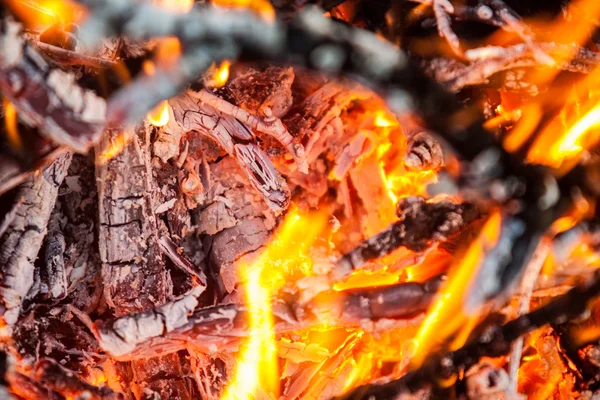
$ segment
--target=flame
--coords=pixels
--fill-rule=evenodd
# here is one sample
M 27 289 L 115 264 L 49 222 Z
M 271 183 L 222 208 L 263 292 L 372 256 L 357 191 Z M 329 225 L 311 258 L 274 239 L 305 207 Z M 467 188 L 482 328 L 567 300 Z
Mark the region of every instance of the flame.
M 290 276 L 306 275 L 311 272 L 312 264 L 308 252 L 325 226 L 327 219 L 325 213 L 302 214 L 295 208 L 291 208 L 273 240 L 251 265 L 241 265 L 239 271 L 246 283 L 245 287 L 249 318 L 250 338 L 239 355 L 234 378 L 224 391 L 221 400 L 226 400 L 255 398 L 261 392 L 274 398 L 278 397 L 280 392 L 276 342 L 274 333 L 270 299 L 286 282 Z
M 181 43 L 178 38 L 174 37 L 168 37 L 160 40 L 157 45 L 155 52 L 154 60 L 157 65 L 161 67 L 167 68 L 171 67 L 177 63 L 181 56 L 182 52 L 182 48 Z
M 462 332 L 454 340 L 452 344 L 453 348 L 461 346 L 475 323 L 474 317 L 465 315 L 462 311 L 463 298 L 462 294 L 466 292 L 487 248 L 497 242 L 499 236 L 502 218 L 499 212 L 495 211 L 490 216 L 485 223 L 477 239 L 471 243 L 465 254 L 460 259 L 455 267 L 450 270 L 448 282 L 442 289 L 436 300 L 427 313 L 426 319 L 420 327 L 415 340 L 414 356 L 411 361 L 415 367 L 420 366 L 431 351 L 450 337 L 458 332 Z
M 218 67 L 214 65 L 210 68 L 208 72 L 209 76 L 205 83 L 206 86 L 214 88 L 219 88 L 225 85 L 229 81 L 231 61 L 227 60 L 223 60 Z
M 126 145 L 128 141 L 128 135 L 124 132 L 120 132 L 115 138 L 111 138 L 109 146 L 97 155 L 97 161 L 101 166 L 107 163 L 122 152 Z
M 69 0 L 42 0 L 38 1 L 30 0 L 9 0 L 8 5 L 11 10 L 28 28 L 42 30 L 57 22 L 62 24 L 75 23 L 81 22 L 85 17 L 86 13 L 85 8 L 73 1 Z
M 194 4 L 194 0 L 155 0 L 154 3 L 163 8 L 170 11 L 182 13 L 187 13 L 192 9 Z
M 161 127 L 165 125 L 169 122 L 169 106 L 168 101 L 164 100 L 159 103 L 156 107 L 147 114 L 147 118 L 151 124 L 157 127 Z
M 389 127 L 398 126 L 398 122 L 396 118 L 393 114 L 386 112 L 382 110 L 379 110 L 376 114 L 374 122 L 375 126 L 380 127 Z
M 6 134 L 7 138 L 11 146 L 16 149 L 19 150 L 23 148 L 23 144 L 20 136 L 18 131 L 17 114 L 15 106 L 11 102 L 4 98 L 4 111 Z
M 262 18 L 267 21 L 275 21 L 275 11 L 272 5 L 269 0 L 212 0 L 213 4 L 221 7 L 230 8 L 246 8 L 252 11 L 258 15 Z

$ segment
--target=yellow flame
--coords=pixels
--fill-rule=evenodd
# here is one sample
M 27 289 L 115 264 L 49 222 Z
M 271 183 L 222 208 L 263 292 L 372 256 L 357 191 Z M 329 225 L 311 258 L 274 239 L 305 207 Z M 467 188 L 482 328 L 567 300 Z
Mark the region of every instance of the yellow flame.
M 41 0 L 37 1 L 31 0 L 11 0 L 7 2 L 12 12 L 29 28 L 42 30 L 55 23 L 59 22 L 63 24 L 80 22 L 85 16 L 85 8 L 73 1 L 69 0 Z
M 6 132 L 7 138 L 12 147 L 18 150 L 23 149 L 23 144 L 20 136 L 18 131 L 17 114 L 16 109 L 12 103 L 6 99 L 4 101 L 4 112 Z
M 245 8 L 249 9 L 267 21 L 274 21 L 275 17 L 275 11 L 272 5 L 269 0 L 212 0 L 212 3 L 219 6 L 229 8 Z
M 280 392 L 276 345 L 271 310 L 271 298 L 285 283 L 290 276 L 305 275 L 311 272 L 312 264 L 307 253 L 326 224 L 327 219 L 325 214 L 301 214 L 295 207 L 288 212 L 285 220 L 272 241 L 251 265 L 240 265 L 240 273 L 245 283 L 246 295 L 249 316 L 250 338 L 241 351 L 233 380 L 224 391 L 221 400 L 245 399 L 254 398 L 260 393 L 264 393 L 274 398 L 278 397 Z
M 395 116 L 395 115 L 380 110 L 376 114 L 374 122 L 375 126 L 380 127 L 387 127 L 398 126 L 398 122 Z
M 223 86 L 228 82 L 230 74 L 231 61 L 225 59 L 218 67 L 213 64 L 207 73 L 208 77 L 205 82 L 206 86 L 214 88 L 219 88 Z
M 161 127 L 165 125 L 169 122 L 169 106 L 168 101 L 164 100 L 165 101 L 160 102 L 156 107 L 147 114 L 147 118 L 151 124 L 157 127 Z
M 500 233 L 501 217 L 500 212 L 496 211 L 490 215 L 477 238 L 469 247 L 456 266 L 451 269 L 448 281 L 428 311 L 427 315 L 416 336 L 415 341 L 414 356 L 411 361 L 415 367 L 420 366 L 431 351 L 456 333 L 460 332 L 453 342 L 451 347 L 457 347 L 463 344 L 474 324 L 473 317 L 465 315 L 462 310 L 463 300 L 462 295 L 471 284 L 471 280 L 481 261 L 486 250 L 497 241 Z
M 115 138 L 111 138 L 109 146 L 97 155 L 97 162 L 102 165 L 107 163 L 122 152 L 128 142 L 128 138 L 126 132 L 120 132 Z

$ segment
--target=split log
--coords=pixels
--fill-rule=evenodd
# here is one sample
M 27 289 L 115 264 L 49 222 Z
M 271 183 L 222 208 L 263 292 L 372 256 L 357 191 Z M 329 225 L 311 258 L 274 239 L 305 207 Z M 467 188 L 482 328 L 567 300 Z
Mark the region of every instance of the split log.
M 17 191 L 17 197 L 22 199 L 22 204 L 19 208 L 12 222 L 0 240 L 0 265 L 2 265 L 1 276 L 0 302 L 2 306 L 2 314 L 6 323 L 11 326 L 17 322 L 21 308 L 21 304 L 28 293 L 33 283 L 34 269 L 34 262 L 37 257 L 47 230 L 47 225 L 56 201 L 59 187 L 67 173 L 72 155 L 67 152 L 58 158 L 47 168 L 21 185 Z
M 158 232 L 154 213 L 152 177 L 149 155 L 149 140 L 150 130 L 139 124 L 136 129 L 108 130 L 96 150 L 96 174 L 98 185 L 100 233 L 99 242 L 101 259 L 103 264 L 104 293 L 107 303 L 119 315 L 152 308 L 164 303 L 170 291 L 170 284 L 158 246 Z

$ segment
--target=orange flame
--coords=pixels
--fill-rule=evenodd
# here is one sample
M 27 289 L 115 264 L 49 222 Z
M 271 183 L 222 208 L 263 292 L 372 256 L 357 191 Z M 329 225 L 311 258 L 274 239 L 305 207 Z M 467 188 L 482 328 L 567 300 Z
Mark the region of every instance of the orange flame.
M 266 0 L 212 0 L 212 3 L 218 6 L 229 8 L 247 8 L 249 9 L 267 21 L 275 21 L 275 11 L 270 1 Z
M 167 100 L 163 101 L 147 114 L 147 118 L 151 124 L 157 127 L 161 127 L 165 125 L 169 122 L 169 105 Z
M 120 132 L 116 137 L 111 139 L 110 144 L 107 148 L 100 152 L 97 156 L 97 161 L 101 166 L 107 163 L 122 152 L 128 142 L 128 138 L 126 132 Z
M 496 211 L 489 216 L 477 238 L 469 247 L 456 266 L 451 269 L 447 283 L 442 289 L 436 300 L 427 312 L 427 316 L 420 328 L 415 339 L 414 356 L 411 361 L 415 367 L 420 366 L 424 361 L 430 352 L 445 341 L 451 336 L 458 333 L 451 347 L 458 347 L 463 344 L 476 321 L 474 317 L 465 315 L 462 310 L 463 300 L 462 295 L 471 284 L 472 278 L 480 263 L 486 250 L 498 240 L 502 220 L 500 212 Z
M 326 224 L 327 217 L 323 214 L 302 215 L 297 209 L 291 208 L 273 240 L 251 265 L 241 265 L 239 270 L 244 280 L 249 314 L 250 338 L 240 353 L 234 378 L 224 391 L 221 400 L 256 398 L 262 393 L 275 398 L 279 396 L 279 377 L 277 359 L 277 351 L 271 309 L 271 298 L 285 283 L 290 276 L 299 275 L 306 275 L 312 270 L 312 263 L 307 253 Z
M 6 99 L 4 99 L 4 112 L 6 132 L 7 138 L 12 147 L 18 150 L 23 148 L 23 144 L 20 136 L 18 130 L 17 118 L 17 114 L 16 109 L 12 103 Z
M 209 87 L 215 88 L 219 88 L 225 85 L 229 81 L 231 61 L 225 59 L 218 67 L 214 65 L 209 69 L 208 73 L 210 77 L 206 80 L 205 85 Z

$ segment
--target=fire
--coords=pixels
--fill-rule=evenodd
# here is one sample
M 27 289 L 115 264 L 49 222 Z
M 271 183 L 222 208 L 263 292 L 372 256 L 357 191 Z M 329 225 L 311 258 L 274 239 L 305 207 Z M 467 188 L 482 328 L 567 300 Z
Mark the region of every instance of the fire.
M 156 4 L 170 11 L 182 13 L 187 13 L 192 9 L 194 4 L 194 0 L 155 0 Z
M 67 24 L 70 23 L 77 23 L 83 20 L 85 16 L 85 8 L 73 1 L 69 0 L 43 0 L 39 1 L 29 0 L 10 0 L 8 3 L 9 8 L 24 22 L 28 28 L 42 30 L 55 23 Z
M 4 102 L 4 109 L 5 125 L 7 138 L 12 147 L 18 150 L 23 148 L 23 144 L 21 138 L 18 131 L 17 116 L 16 108 L 14 106 L 11 102 L 5 99 Z
M 107 148 L 97 155 L 97 162 L 102 165 L 107 163 L 122 152 L 126 145 L 128 141 L 127 136 L 125 132 L 122 132 L 113 139 L 112 139 L 110 144 Z
M 291 276 L 303 276 L 311 273 L 312 263 L 307 254 L 326 224 L 327 219 L 324 213 L 310 214 L 302 214 L 295 208 L 290 210 L 272 241 L 251 265 L 241 265 L 239 271 L 246 283 L 245 287 L 249 318 L 250 338 L 240 353 L 234 377 L 221 396 L 221 400 L 256 398 L 263 394 L 276 399 L 280 394 L 276 344 L 271 307 L 271 298 L 286 282 Z
M 165 125 L 169 122 L 169 105 L 167 100 L 160 102 L 156 107 L 147 114 L 147 118 L 151 124 L 157 127 L 161 127 Z
M 208 72 L 209 76 L 205 83 L 206 86 L 214 88 L 219 88 L 223 86 L 228 82 L 230 74 L 231 61 L 225 59 L 218 67 L 214 65 L 210 68 Z
M 394 115 L 380 110 L 376 114 L 374 122 L 375 126 L 380 127 L 387 127 L 398 126 L 398 122 L 395 116 Z
M 443 287 L 435 302 L 427 312 L 427 316 L 420 328 L 415 339 L 414 355 L 411 361 L 415 367 L 420 366 L 432 350 L 453 335 L 458 333 L 451 347 L 458 347 L 463 344 L 468 334 L 476 322 L 474 317 L 465 315 L 462 311 L 463 307 L 463 301 L 462 294 L 466 292 L 486 250 L 497 242 L 500 232 L 500 228 L 502 220 L 499 211 L 494 211 L 487 220 L 476 240 L 471 244 L 455 267 L 451 268 L 447 284 Z
M 275 17 L 275 11 L 270 1 L 266 0 L 212 0 L 212 3 L 219 6 L 229 8 L 247 8 L 254 12 L 262 18 L 268 21 L 274 21 Z

